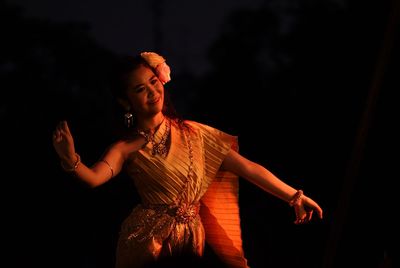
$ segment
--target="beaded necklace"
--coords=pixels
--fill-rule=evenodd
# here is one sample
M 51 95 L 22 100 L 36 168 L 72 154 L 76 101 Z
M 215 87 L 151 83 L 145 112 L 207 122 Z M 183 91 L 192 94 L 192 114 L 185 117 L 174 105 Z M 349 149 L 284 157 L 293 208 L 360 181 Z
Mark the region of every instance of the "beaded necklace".
M 168 151 L 167 144 L 166 144 L 170 134 L 171 125 L 171 121 L 168 119 L 166 119 L 166 127 L 164 132 L 161 138 L 160 142 L 156 142 L 154 137 L 156 132 L 150 133 L 152 131 L 144 131 L 138 130 L 138 133 L 144 137 L 146 141 L 146 144 L 150 142 L 152 145 L 152 149 L 151 154 L 154 156 L 158 154 L 163 157 L 167 156 Z

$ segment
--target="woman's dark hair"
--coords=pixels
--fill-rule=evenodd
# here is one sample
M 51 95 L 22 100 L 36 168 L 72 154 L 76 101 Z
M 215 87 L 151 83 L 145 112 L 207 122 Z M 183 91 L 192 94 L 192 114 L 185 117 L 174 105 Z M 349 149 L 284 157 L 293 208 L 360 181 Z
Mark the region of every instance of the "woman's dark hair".
M 123 56 L 117 59 L 111 69 L 110 84 L 109 84 L 111 92 L 115 99 L 115 103 L 118 104 L 118 99 L 127 99 L 126 93 L 129 85 L 129 77 L 133 71 L 137 70 L 140 66 L 144 66 L 154 70 L 140 55 L 132 56 Z M 171 101 L 167 90 L 164 90 L 164 98 L 163 113 L 168 117 L 172 119 L 176 119 L 178 121 L 182 121 L 181 117 L 177 113 Z M 117 118 L 119 117 L 118 121 L 123 124 L 123 117 L 125 112 L 119 104 L 116 108 Z M 125 129 L 124 133 L 126 132 L 130 130 Z M 133 127 L 135 129 L 135 121 Z
M 110 83 L 111 89 L 112 94 L 117 98 L 126 99 L 126 91 L 129 84 L 129 76 L 133 71 L 137 69 L 141 66 L 145 66 L 152 69 L 144 59 L 139 55 L 137 56 L 124 56 L 117 59 L 111 71 L 111 79 Z

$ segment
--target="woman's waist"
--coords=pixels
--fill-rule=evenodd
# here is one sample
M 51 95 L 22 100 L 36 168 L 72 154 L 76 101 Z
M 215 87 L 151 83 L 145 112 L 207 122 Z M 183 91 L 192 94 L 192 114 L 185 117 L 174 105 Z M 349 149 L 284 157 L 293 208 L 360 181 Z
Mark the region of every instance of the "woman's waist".
M 164 213 L 169 215 L 175 218 L 176 221 L 180 223 L 187 223 L 191 221 L 197 217 L 199 213 L 200 209 L 200 202 L 195 202 L 191 203 L 171 204 L 142 204 L 143 209 L 149 209 L 154 210 L 157 214 L 160 213 Z

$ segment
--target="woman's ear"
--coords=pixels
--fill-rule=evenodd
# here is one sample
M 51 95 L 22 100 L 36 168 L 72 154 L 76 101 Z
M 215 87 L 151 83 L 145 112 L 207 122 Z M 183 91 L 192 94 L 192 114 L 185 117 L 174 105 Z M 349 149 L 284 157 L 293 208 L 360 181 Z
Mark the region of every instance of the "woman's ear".
M 120 98 L 117 98 L 118 103 L 122 106 L 125 111 L 129 111 L 131 108 L 131 107 L 128 101 L 124 99 Z

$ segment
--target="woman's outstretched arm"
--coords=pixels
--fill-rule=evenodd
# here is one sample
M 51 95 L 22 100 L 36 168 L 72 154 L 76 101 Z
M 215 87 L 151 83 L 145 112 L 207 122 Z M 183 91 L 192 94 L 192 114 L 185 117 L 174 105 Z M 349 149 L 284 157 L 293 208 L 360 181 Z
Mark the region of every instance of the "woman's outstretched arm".
M 228 171 L 232 172 L 256 185 L 265 191 L 287 202 L 294 207 L 296 215 L 296 224 L 301 223 L 305 223 L 311 220 L 314 210 L 318 215 L 322 220 L 323 212 L 319 205 L 315 201 L 303 194 L 302 190 L 297 190 L 285 183 L 264 167 L 254 162 L 249 160 L 233 150 L 231 150 L 223 161 L 221 168 Z
M 82 162 L 79 154 L 76 153 L 74 144 L 74 140 L 70 130 L 66 121 L 61 121 L 57 126 L 53 133 L 53 145 L 61 161 L 61 164 L 64 170 L 71 172 L 81 181 L 90 187 L 96 187 L 106 182 L 120 172 L 124 161 L 124 157 L 121 149 L 121 145 L 117 143 L 109 148 L 101 159 L 93 165 L 89 167 Z

